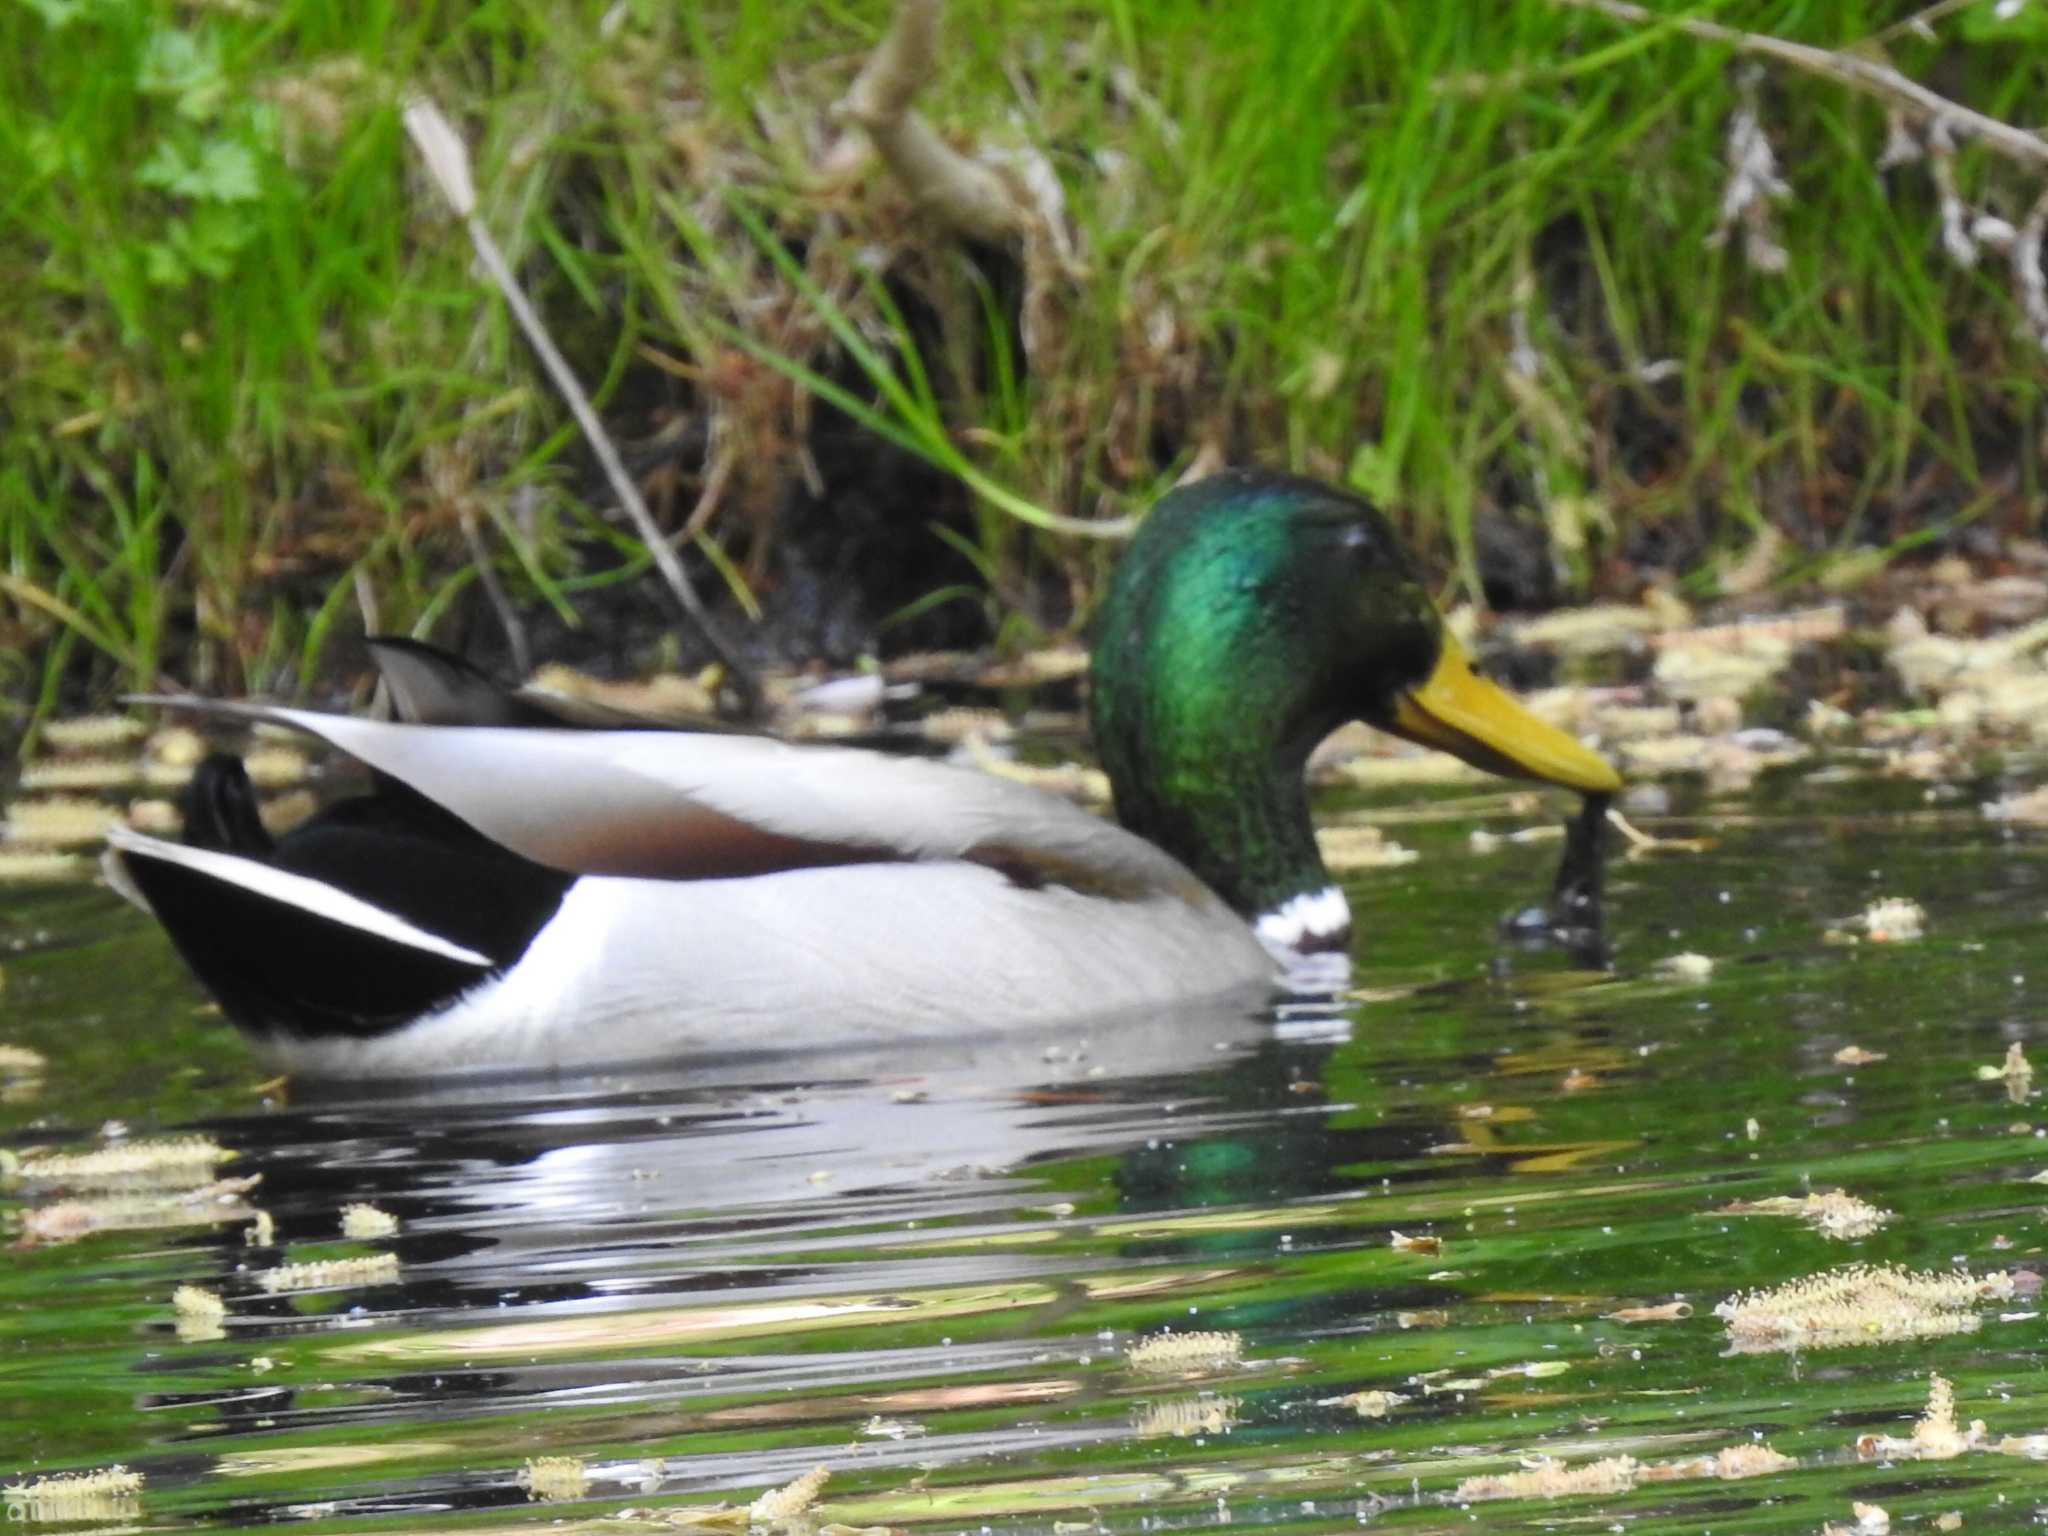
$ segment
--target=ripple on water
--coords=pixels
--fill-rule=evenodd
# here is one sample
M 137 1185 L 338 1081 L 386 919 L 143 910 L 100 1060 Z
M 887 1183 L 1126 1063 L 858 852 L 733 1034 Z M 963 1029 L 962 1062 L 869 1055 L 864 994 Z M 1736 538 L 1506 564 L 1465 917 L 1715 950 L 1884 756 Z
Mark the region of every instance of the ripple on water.
M 1473 851 L 1467 823 L 1402 825 L 1415 861 L 1358 877 L 1349 894 L 1368 938 L 1357 998 L 1332 1007 L 1292 998 L 1263 1020 L 1185 1014 L 1119 1030 L 889 1058 L 736 1059 L 678 1074 L 302 1096 L 278 1103 L 142 922 L 82 888 L 23 893 L 0 908 L 10 1018 L 0 1038 L 39 1063 L 0 1081 L 0 1146 L 74 1153 L 151 1136 L 205 1137 L 221 1151 L 166 1182 L 103 1188 L 61 1161 L 18 1167 L 4 1194 L 25 1240 L 0 1274 L 6 1338 L 0 1464 L 12 1515 L 39 1521 L 256 1523 L 284 1517 L 351 1530 L 704 1524 L 734 1530 L 851 1526 L 1072 1531 L 1204 1525 L 1466 1529 L 1595 1522 L 1651 1531 L 1815 1530 L 1880 1505 L 1897 1526 L 1955 1511 L 1982 1530 L 2048 1499 L 2034 1461 L 2048 1428 L 2034 1293 L 2048 1152 L 2035 1090 L 2006 1061 L 2034 1041 L 2045 997 L 2031 976 L 2045 900 L 2041 838 L 1956 815 L 1886 815 L 1837 785 L 1714 824 L 1711 848 L 1617 864 L 1610 878 L 1613 972 L 1494 941 L 1494 922 L 1546 877 L 1542 846 Z M 1754 1353 L 1717 1304 L 1851 1265 L 2017 1278 L 1916 1334 L 1867 1320 Z M 1857 917 L 1892 895 L 1925 909 L 1919 938 L 1875 944 Z M 1929 1429 L 1934 1376 L 1952 1384 L 1949 1428 Z

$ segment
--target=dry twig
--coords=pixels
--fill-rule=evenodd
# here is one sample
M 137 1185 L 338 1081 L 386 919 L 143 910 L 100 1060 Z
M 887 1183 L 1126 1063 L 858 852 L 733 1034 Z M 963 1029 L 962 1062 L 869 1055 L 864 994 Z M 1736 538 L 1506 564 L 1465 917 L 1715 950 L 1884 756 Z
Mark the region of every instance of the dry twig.
M 402 120 L 438 189 L 467 228 L 479 260 L 500 291 L 512 313 L 577 422 L 624 510 L 689 622 L 724 667 L 748 716 L 760 714 L 761 696 L 757 681 L 712 621 L 675 552 L 663 536 L 577 378 L 524 293 L 479 214 L 466 146 L 437 105 L 421 95 L 406 104 Z

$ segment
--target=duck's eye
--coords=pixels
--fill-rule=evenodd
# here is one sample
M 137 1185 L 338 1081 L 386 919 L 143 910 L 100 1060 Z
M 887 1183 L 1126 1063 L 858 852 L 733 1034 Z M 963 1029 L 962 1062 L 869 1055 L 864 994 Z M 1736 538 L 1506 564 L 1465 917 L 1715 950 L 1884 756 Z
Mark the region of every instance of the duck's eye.
M 1363 556 L 1371 553 L 1374 546 L 1370 531 L 1361 524 L 1352 524 L 1343 529 L 1339 538 L 1340 545 L 1347 553 L 1356 556 Z

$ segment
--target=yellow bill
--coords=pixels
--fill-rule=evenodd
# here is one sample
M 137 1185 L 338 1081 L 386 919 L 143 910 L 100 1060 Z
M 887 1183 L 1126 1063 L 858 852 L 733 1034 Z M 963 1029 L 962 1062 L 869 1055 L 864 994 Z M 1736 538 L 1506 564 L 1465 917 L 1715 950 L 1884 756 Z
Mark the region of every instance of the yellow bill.
M 1588 793 L 1613 793 L 1621 788 L 1620 776 L 1607 761 L 1563 731 L 1537 718 L 1502 689 L 1474 673 L 1461 646 L 1446 632 L 1436 669 L 1419 687 L 1396 694 L 1393 718 L 1386 728 L 1407 739 L 1443 751 L 1484 770 L 1507 777 L 1532 778 Z

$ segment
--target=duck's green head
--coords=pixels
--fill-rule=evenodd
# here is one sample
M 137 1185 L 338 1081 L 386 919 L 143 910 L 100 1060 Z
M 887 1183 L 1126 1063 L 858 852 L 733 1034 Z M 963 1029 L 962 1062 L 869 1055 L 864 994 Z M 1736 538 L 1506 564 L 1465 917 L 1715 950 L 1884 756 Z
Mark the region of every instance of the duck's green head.
M 1180 858 L 1273 941 L 1299 948 L 1336 948 L 1347 941 L 1350 915 L 1316 851 L 1303 776 L 1308 754 L 1331 729 L 1353 718 L 1445 751 L 1490 771 L 1604 794 L 1620 787 L 1607 762 L 1475 675 L 1432 604 L 1411 556 L 1370 503 L 1315 481 L 1260 471 L 1232 471 L 1174 491 L 1153 508 L 1119 565 L 1098 618 L 1091 693 L 1094 736 L 1125 824 Z

